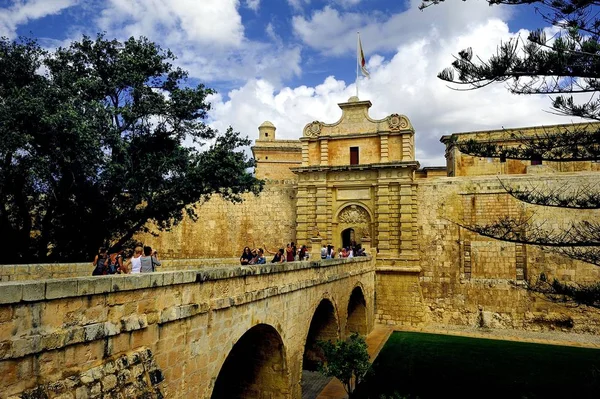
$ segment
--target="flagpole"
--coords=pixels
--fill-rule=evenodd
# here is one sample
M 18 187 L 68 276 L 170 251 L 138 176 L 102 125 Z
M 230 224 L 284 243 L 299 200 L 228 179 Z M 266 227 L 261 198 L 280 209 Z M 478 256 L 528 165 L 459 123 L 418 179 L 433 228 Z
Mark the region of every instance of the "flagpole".
M 357 39 L 356 58 L 356 79 L 355 83 L 356 87 L 356 96 L 358 99 L 359 95 L 359 46 L 360 39 L 359 35 L 359 31 L 357 31 Z

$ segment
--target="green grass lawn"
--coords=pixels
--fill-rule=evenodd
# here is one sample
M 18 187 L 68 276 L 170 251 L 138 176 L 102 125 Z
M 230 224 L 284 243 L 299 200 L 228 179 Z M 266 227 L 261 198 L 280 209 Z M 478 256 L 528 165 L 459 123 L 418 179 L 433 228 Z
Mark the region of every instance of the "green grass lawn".
M 600 350 L 483 339 L 478 339 L 434 334 L 395 332 L 387 342 L 372 366 L 372 373 L 358 391 L 360 398 L 450 398 L 600 398 Z

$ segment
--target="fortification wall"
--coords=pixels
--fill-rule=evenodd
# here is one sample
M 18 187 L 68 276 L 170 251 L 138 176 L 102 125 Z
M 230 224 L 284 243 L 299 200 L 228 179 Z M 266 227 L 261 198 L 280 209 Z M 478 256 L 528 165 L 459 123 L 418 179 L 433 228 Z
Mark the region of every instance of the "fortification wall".
M 199 219 L 195 222 L 186 216 L 183 221 L 169 232 L 159 232 L 158 237 L 147 234 L 137 235 L 136 239 L 158 250 L 163 258 L 170 259 L 239 257 L 245 246 L 260 247 L 266 244 L 268 249 L 273 251 L 295 240 L 296 208 L 296 200 L 297 188 L 292 180 L 269 180 L 260 195 L 247 194 L 243 196 L 244 201 L 240 203 L 233 203 L 224 200 L 219 196 L 214 196 L 208 201 L 196 207 Z
M 600 183 L 600 175 L 593 173 L 524 176 L 503 176 L 499 177 L 442 178 L 429 181 L 420 181 L 417 192 L 420 271 L 419 277 L 427 323 L 470 325 L 486 324 L 491 327 L 537 330 L 560 329 L 577 332 L 600 333 L 600 311 L 584 306 L 577 307 L 549 302 L 545 297 L 523 289 L 524 280 L 530 278 L 537 279 L 543 272 L 550 280 L 555 279 L 584 283 L 600 281 L 600 267 L 573 260 L 534 246 L 525 246 L 486 238 L 459 227 L 455 222 L 488 223 L 505 215 L 516 216 L 523 212 L 550 229 L 568 225 L 572 220 L 598 220 L 598 210 L 574 210 L 526 205 L 514 199 L 504 191 L 501 184 L 535 185 L 544 189 L 554 189 L 568 185 L 581 188 Z

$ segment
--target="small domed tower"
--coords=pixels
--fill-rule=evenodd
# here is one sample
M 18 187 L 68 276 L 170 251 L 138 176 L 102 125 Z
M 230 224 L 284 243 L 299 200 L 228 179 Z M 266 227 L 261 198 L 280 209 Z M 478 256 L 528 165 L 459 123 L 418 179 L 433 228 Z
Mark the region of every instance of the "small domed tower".
M 259 140 L 264 140 L 271 141 L 275 140 L 275 136 L 276 128 L 270 121 L 265 121 L 260 125 L 258 129 L 259 131 Z
M 269 121 L 264 121 L 258 128 L 259 136 L 252 148 L 253 155 L 256 161 L 255 176 L 262 179 L 283 180 L 296 180 L 296 176 L 290 169 L 301 165 L 302 150 L 300 140 L 277 140 L 275 135 L 276 131 L 275 125 Z

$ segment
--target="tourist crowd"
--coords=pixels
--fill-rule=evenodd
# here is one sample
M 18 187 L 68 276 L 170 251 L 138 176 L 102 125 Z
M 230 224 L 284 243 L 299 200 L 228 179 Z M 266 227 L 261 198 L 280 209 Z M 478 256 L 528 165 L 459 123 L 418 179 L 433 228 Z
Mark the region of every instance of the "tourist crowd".
M 240 263 L 243 265 L 266 264 L 265 251 L 269 254 L 274 255 L 270 263 L 278 263 L 298 261 L 304 261 L 309 259 L 309 252 L 307 246 L 303 245 L 298 248 L 294 242 L 287 244 L 286 248 L 281 248 L 273 252 L 268 250 L 265 244 L 264 248 L 256 248 L 252 249 L 247 246 L 243 249 L 243 252 L 240 257 Z M 324 244 L 320 254 L 322 259 L 345 258 L 352 258 L 356 256 L 365 256 L 367 255 L 361 245 L 354 242 L 349 247 L 339 248 L 336 253 L 334 246 Z
M 93 262 L 94 269 L 92 275 L 125 274 L 145 273 L 155 271 L 156 266 L 160 266 L 161 262 L 158 259 L 158 253 L 149 246 L 141 247 L 139 246 L 134 249 L 132 256 L 125 261 L 123 259 L 124 250 L 119 250 L 109 254 L 107 248 L 101 247 Z

